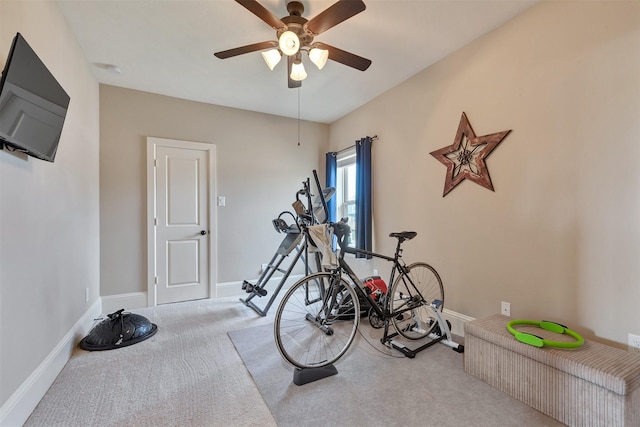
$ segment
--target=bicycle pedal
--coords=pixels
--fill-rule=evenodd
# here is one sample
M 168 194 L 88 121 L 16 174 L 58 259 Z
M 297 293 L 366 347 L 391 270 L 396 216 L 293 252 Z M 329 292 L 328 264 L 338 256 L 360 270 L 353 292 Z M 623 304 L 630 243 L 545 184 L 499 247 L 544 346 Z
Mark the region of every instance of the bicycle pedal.
M 266 296 L 268 291 L 262 288 L 255 288 L 254 291 L 256 293 L 260 296 Z

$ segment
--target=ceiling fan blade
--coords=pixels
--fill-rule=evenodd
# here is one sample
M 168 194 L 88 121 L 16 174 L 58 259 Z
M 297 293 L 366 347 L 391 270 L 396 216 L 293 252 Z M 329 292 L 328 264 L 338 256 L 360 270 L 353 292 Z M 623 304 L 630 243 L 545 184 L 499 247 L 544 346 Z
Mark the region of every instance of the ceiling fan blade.
M 236 2 L 240 4 L 266 23 L 274 29 L 279 30 L 277 29 L 285 28 L 287 25 L 271 12 L 255 0 L 236 0 Z
M 225 59 L 247 53 L 273 48 L 277 46 L 277 42 L 273 41 L 267 41 L 244 46 L 231 49 L 214 53 L 215 56 L 220 59 Z
M 343 64 L 361 71 L 365 71 L 371 65 L 372 61 L 354 54 L 329 45 L 322 43 L 315 43 L 314 46 L 319 48 L 324 49 L 329 51 L 328 58 L 332 60 Z
M 291 88 L 296 88 L 301 87 L 302 83 L 302 81 L 298 81 L 294 80 L 289 76 L 291 76 L 292 66 L 294 62 L 294 58 L 292 56 L 288 56 L 287 58 L 288 66 L 287 71 L 288 87 Z
M 344 21 L 365 10 L 366 6 L 362 0 L 340 0 L 319 14 L 308 21 L 306 25 L 307 29 L 316 36 Z

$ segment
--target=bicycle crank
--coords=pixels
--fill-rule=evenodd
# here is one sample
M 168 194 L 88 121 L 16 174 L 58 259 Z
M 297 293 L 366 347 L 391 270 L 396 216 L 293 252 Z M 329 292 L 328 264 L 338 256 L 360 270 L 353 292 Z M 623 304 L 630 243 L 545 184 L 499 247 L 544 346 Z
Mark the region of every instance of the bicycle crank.
M 369 311 L 368 315 L 369 321 L 372 327 L 376 329 L 381 329 L 384 325 L 384 321 L 377 313 L 373 308 L 370 308 Z

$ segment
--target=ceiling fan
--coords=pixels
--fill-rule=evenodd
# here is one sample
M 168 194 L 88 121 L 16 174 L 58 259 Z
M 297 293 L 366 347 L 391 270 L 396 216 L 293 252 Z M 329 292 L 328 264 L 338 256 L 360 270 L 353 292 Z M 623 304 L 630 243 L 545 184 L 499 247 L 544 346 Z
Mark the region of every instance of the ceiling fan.
M 370 60 L 321 42 L 314 42 L 314 38 L 327 30 L 365 10 L 366 6 L 362 0 L 339 0 L 316 16 L 308 20 L 302 16 L 305 6 L 299 1 L 290 1 L 287 5 L 288 16 L 279 18 L 255 0 L 235 0 L 266 23 L 276 31 L 277 41 L 265 41 L 214 53 L 217 58 L 224 59 L 256 51 L 262 51 L 263 58 L 272 71 L 283 55 L 287 56 L 288 70 L 288 88 L 300 87 L 302 80 L 307 77 L 302 61 L 301 52 L 306 51 L 311 61 L 320 69 L 326 64 L 327 58 L 364 72 L 371 64 Z

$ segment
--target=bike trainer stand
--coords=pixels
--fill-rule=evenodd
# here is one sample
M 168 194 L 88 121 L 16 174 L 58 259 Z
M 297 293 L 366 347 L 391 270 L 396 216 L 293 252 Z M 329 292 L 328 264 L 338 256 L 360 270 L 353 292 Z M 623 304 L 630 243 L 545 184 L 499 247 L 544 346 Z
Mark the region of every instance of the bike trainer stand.
M 293 378 L 293 383 L 299 386 L 304 385 L 339 373 L 333 364 L 330 364 L 325 366 L 317 368 L 295 368 Z
M 388 341 L 388 345 L 402 353 L 409 358 L 415 358 L 417 353 L 430 347 L 435 344 L 440 343 L 444 344 L 450 347 L 455 351 L 459 353 L 464 353 L 464 346 L 453 341 L 445 335 L 439 335 L 435 333 L 432 333 L 427 336 L 432 339 L 425 344 L 414 349 L 409 348 L 405 344 L 392 340 Z M 397 335 L 397 332 L 389 336 L 391 338 Z
M 464 346 L 453 341 L 451 332 L 450 331 L 450 322 L 443 319 L 438 308 L 441 304 L 441 301 L 437 300 L 434 303 L 434 312 L 437 318 L 438 326 L 427 337 L 432 340 L 423 345 L 413 349 L 400 342 L 391 339 L 399 335 L 396 331 L 394 333 L 381 340 L 384 344 L 399 351 L 409 358 L 415 358 L 416 354 L 438 343 L 444 344 L 450 347 L 455 351 L 459 353 L 464 353 Z

